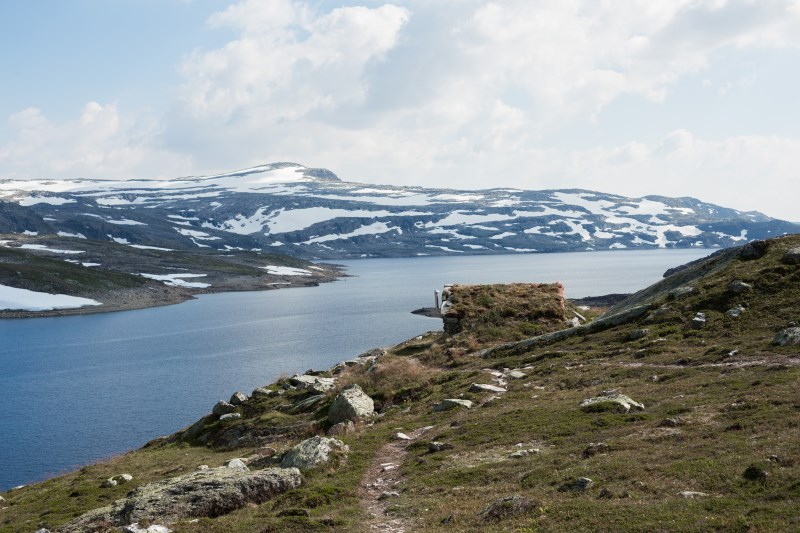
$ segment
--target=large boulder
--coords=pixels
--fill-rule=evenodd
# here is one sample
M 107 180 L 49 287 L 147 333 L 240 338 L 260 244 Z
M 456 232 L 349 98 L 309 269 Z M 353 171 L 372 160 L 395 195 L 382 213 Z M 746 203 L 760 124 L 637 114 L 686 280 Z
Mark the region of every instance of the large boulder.
M 296 375 L 289 379 L 290 384 L 299 389 L 310 389 L 316 392 L 323 393 L 334 388 L 335 386 L 335 382 L 334 378 L 328 378 L 310 375 Z
M 213 414 L 219 416 L 226 414 L 235 412 L 236 408 L 235 406 L 223 400 L 221 400 L 213 407 L 212 412 Z
M 237 391 L 230 397 L 229 403 L 233 405 L 239 405 L 244 404 L 248 400 L 248 396 L 241 392 Z
M 619 393 L 615 390 L 602 391 L 600 396 L 589 398 L 580 402 L 580 408 L 584 411 L 589 412 L 606 411 L 627 412 L 631 410 L 643 410 L 645 406 L 625 395 Z
M 741 260 L 752 260 L 761 258 L 766 252 L 769 244 L 763 240 L 755 240 L 746 244 L 740 249 L 739 256 Z
M 374 414 L 374 402 L 356 383 L 341 391 L 334 400 L 329 409 L 328 414 L 328 419 L 331 424 L 335 424 L 346 421 L 355 421 L 359 419 L 369 417 Z
M 331 463 L 335 465 L 345 461 L 349 452 L 349 447 L 338 439 L 315 436 L 300 443 L 288 451 L 281 462 L 281 466 L 285 468 L 293 467 L 303 471 L 308 470 Z
M 260 504 L 283 492 L 298 488 L 301 484 L 302 478 L 299 470 L 295 468 L 271 468 L 255 472 L 224 468 L 201 470 L 166 480 L 145 485 L 133 490 L 125 497 L 108 506 L 85 513 L 62 528 L 63 533 L 75 533 L 95 530 L 95 526 L 122 526 L 133 523 L 149 522 L 170 523 L 186 518 L 220 516 L 251 504 Z
M 469 409 L 472 407 L 473 403 L 472 401 L 463 399 L 452 398 L 450 399 L 444 399 L 434 406 L 433 411 L 436 412 L 446 411 L 452 409 L 463 407 Z

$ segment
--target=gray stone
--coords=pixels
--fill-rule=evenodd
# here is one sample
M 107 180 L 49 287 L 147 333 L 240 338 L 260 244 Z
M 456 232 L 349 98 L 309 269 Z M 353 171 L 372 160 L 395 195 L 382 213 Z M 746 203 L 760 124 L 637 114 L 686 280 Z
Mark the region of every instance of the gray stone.
M 579 318 L 575 317 L 572 318 L 567 320 L 566 319 L 565 324 L 569 327 L 577 327 L 581 325 L 581 322 Z
M 609 452 L 609 447 L 606 443 L 600 442 L 598 443 L 591 443 L 583 450 L 582 455 L 584 458 L 588 458 L 598 454 L 603 454 Z
M 782 262 L 789 264 L 800 264 L 800 247 L 796 247 L 788 250 L 782 258 Z
M 772 344 L 777 346 L 796 345 L 800 345 L 800 327 L 789 327 L 791 328 L 786 328 L 778 332 L 773 339 Z
M 348 420 L 346 421 L 337 423 L 330 427 L 326 433 L 330 436 L 341 436 L 353 433 L 356 429 L 355 425 L 352 421 Z
M 701 312 L 697 312 L 695 316 L 691 321 L 691 325 L 693 329 L 701 329 L 705 326 L 707 322 L 705 313 Z
M 594 482 L 590 479 L 585 477 L 581 477 L 573 481 L 568 482 L 562 485 L 558 490 L 562 492 L 584 492 L 593 486 Z
M 507 392 L 507 389 L 497 386 L 488 384 L 484 384 L 472 383 L 469 389 L 470 392 L 487 392 L 498 393 Z
M 402 432 L 399 432 L 395 434 L 395 438 L 399 440 L 412 440 L 412 438 L 408 435 Z
M 428 443 L 428 450 L 432 453 L 438 452 L 454 448 L 452 444 L 437 441 L 433 441 Z
M 237 391 L 230 397 L 229 403 L 233 405 L 240 405 L 244 403 L 248 400 L 248 396 L 241 392 Z
M 120 474 L 112 477 L 111 479 L 115 481 L 119 485 L 121 485 L 132 481 L 133 480 L 133 476 L 129 474 L 125 473 L 124 474 Z
M 148 526 L 146 528 L 139 526 L 138 522 L 126 526 L 122 529 L 123 533 L 170 533 L 173 531 L 165 526 L 156 524 Z
M 751 284 L 744 282 L 740 280 L 734 280 L 729 285 L 729 290 L 735 294 L 740 294 L 746 292 L 752 291 L 753 287 Z
M 483 520 L 489 522 L 495 522 L 528 513 L 535 509 L 537 506 L 534 502 L 520 495 L 514 495 L 512 496 L 503 498 L 496 500 L 491 503 L 479 513 Z
M 669 296 L 673 299 L 680 299 L 686 297 L 695 293 L 696 289 L 692 286 L 681 286 L 670 291 Z
M 45 528 L 37 529 L 35 533 L 51 533 L 50 530 L 49 530 Z
M 459 399 L 445 399 L 440 402 L 434 406 L 433 410 L 436 412 L 444 411 L 452 409 L 459 407 L 464 407 L 468 409 L 472 407 L 473 403 L 469 400 Z
M 236 458 L 231 460 L 226 464 L 226 468 L 230 469 L 234 469 L 244 471 L 249 471 L 249 469 L 242 458 Z
M 507 373 L 507 376 L 513 379 L 522 379 L 526 377 L 525 373 L 518 370 L 512 370 Z
M 128 493 L 126 497 L 108 506 L 90 511 L 67 524 L 60 530 L 64 533 L 76 533 L 95 530 L 98 525 L 119 527 L 133 523 L 152 522 L 172 523 L 185 518 L 206 517 L 217 517 L 252 504 L 260 504 L 281 493 L 300 487 L 302 479 L 300 471 L 295 468 L 271 468 L 255 472 L 246 472 L 236 469 L 221 468 L 199 471 L 142 486 Z
M 299 389 L 312 389 L 317 392 L 325 392 L 334 388 L 335 386 L 335 380 L 332 378 L 328 378 L 309 375 L 295 375 L 288 381 L 293 385 Z
M 384 491 L 379 495 L 378 500 L 385 500 L 391 498 L 395 498 L 400 496 L 400 493 L 396 491 Z
M 222 400 L 220 400 L 212 409 L 213 414 L 220 416 L 226 414 L 235 412 L 236 407 L 229 403 Z
M 693 491 L 682 491 L 678 493 L 678 495 L 684 498 L 691 499 L 704 497 L 708 497 L 710 495 L 709 494 L 701 492 Z
M 646 337 L 649 333 L 649 329 L 638 329 L 631 331 L 628 335 L 628 339 L 631 340 L 637 340 Z
M 767 242 L 762 240 L 755 240 L 744 245 L 739 252 L 740 259 L 745 260 L 752 260 L 761 258 L 767 250 L 768 246 Z
M 281 462 L 281 467 L 294 467 L 304 471 L 308 470 L 331 463 L 337 465 L 345 461 L 349 452 L 349 447 L 339 440 L 325 437 L 315 436 L 298 444 L 288 451 Z
M 726 311 L 726 315 L 732 318 L 738 318 L 745 309 L 742 305 L 738 305 L 737 306 L 733 308 Z
M 317 394 L 304 399 L 295 404 L 295 409 L 299 411 L 305 410 L 313 406 L 323 400 L 326 396 L 322 394 Z
M 645 406 L 625 395 L 620 394 L 616 391 L 603 391 L 600 396 L 586 399 L 580 402 L 580 408 L 584 411 L 589 412 L 608 411 L 627 412 L 631 410 L 643 410 Z
M 237 412 L 233 412 L 235 413 L 228 413 L 223 415 L 218 418 L 222 421 L 229 420 L 237 420 L 242 418 L 241 414 Z
M 529 449 L 524 449 L 518 450 L 514 452 L 509 455 L 510 458 L 523 458 L 540 453 L 540 450 L 536 448 Z
M 112 478 L 110 478 L 103 481 L 100 486 L 102 488 L 110 488 L 114 487 L 118 485 L 118 482 Z
M 258 387 L 252 391 L 251 395 L 253 398 L 260 397 L 268 397 L 274 394 L 274 391 L 265 387 Z
M 684 425 L 685 421 L 679 417 L 673 417 L 671 418 L 667 418 L 663 420 L 659 423 L 659 427 L 675 428 Z
M 374 402 L 357 384 L 353 384 L 340 392 L 334 400 L 329 409 L 328 414 L 328 419 L 331 424 L 336 424 L 347 420 L 354 421 L 374 415 Z

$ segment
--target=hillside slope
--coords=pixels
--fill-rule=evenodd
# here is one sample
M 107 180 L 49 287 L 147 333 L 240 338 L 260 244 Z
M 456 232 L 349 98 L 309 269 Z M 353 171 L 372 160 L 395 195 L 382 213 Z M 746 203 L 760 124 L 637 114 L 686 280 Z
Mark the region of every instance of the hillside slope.
M 573 335 L 552 334 L 564 328 L 563 318 L 583 311 L 567 307 L 563 313 L 537 314 L 535 342 L 527 338 L 523 311 L 503 329 L 476 319 L 481 305 L 487 312 L 513 301 L 497 288 L 461 290 L 458 304 L 469 311 L 459 334 L 432 332 L 384 350 L 376 350 L 329 370 L 280 380 L 215 407 L 215 411 L 185 430 L 153 441 L 142 449 L 46 482 L 3 493 L 0 531 L 34 531 L 41 526 L 64 531 L 113 531 L 136 520 L 141 527 L 158 524 L 182 532 L 357 531 L 788 531 L 800 530 L 800 417 L 800 327 L 800 235 L 790 235 L 722 253 L 664 279 L 677 287 L 636 295 L 620 308 L 647 308 L 622 320 L 614 308 L 593 328 L 579 326 Z M 313 466 L 297 462 L 297 443 L 328 446 L 329 460 Z M 342 397 L 358 397 L 354 384 L 371 397 L 374 410 L 342 415 Z M 547 309 L 566 306 L 558 291 L 541 286 L 538 304 Z M 111 487 L 103 481 L 126 472 L 134 479 Z M 203 484 L 214 484 L 216 497 L 202 490 Z M 187 494 L 193 501 L 164 506 Z M 236 492 L 223 480 L 236 478 Z M 326 433 L 342 443 L 318 439 Z

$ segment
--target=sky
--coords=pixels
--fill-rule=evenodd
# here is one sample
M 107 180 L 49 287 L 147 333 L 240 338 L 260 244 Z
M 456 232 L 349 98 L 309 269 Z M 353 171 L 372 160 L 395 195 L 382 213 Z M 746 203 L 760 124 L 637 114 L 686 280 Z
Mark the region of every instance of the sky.
M 645 195 L 688 196 L 742 210 L 757 210 L 779 219 L 800 220 L 800 0 L 407 0 L 403 1 L 185 0 L 6 0 L 0 8 L 0 178 L 169 178 L 229 171 L 269 162 L 288 161 L 332 170 L 346 181 L 470 189 L 509 187 L 529 189 L 580 188 L 639 197 Z

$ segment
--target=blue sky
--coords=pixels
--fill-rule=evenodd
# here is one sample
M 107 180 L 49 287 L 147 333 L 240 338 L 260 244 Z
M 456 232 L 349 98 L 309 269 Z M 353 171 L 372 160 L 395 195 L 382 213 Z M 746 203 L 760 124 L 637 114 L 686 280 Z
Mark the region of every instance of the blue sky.
M 800 192 L 800 3 L 796 0 L 694 0 L 597 2 L 593 0 L 527 1 L 437 0 L 310 2 L 286 0 L 8 0 L 0 8 L 0 178 L 163 178 L 228 170 L 281 160 L 325 167 L 352 181 L 450 187 L 584 188 L 630 195 L 690 196 L 744 210 L 758 210 L 779 218 L 800 220 L 795 198 Z

